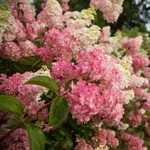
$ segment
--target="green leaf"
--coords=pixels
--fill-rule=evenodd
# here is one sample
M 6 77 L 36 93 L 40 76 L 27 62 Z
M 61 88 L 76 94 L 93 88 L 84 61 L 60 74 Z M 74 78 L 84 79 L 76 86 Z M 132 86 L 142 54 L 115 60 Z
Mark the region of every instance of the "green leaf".
M 40 56 L 35 56 L 35 57 L 32 63 L 32 67 L 34 67 L 40 63 L 42 59 L 41 58 Z
M 28 125 L 30 126 L 26 126 L 28 127 L 26 128 L 28 133 L 30 144 L 30 150 L 45 150 L 45 142 L 46 144 L 45 136 L 42 130 L 39 128 L 33 125 Z
M 134 134 L 135 136 L 140 138 L 143 139 L 144 137 L 144 132 L 142 131 L 136 131 Z
M 144 146 L 145 146 L 149 149 L 150 149 L 150 145 L 149 141 L 144 140 L 146 141 L 144 141 Z
M 68 81 L 65 85 L 65 90 L 69 89 L 69 86 L 72 81 L 75 85 L 78 81 L 77 79 L 72 79 Z
M 23 63 L 27 64 L 28 65 L 32 65 L 32 61 L 34 61 L 30 58 L 26 57 L 23 57 L 18 60 L 21 61 Z
M 31 41 L 39 48 L 41 47 L 41 45 L 40 41 L 35 40 Z
M 66 138 L 62 146 L 64 148 L 68 149 L 69 148 L 73 148 L 73 141 L 70 137 L 66 137 Z
M 24 69 L 21 64 L 14 63 L 13 66 L 14 64 L 14 66 L 17 70 L 18 71 L 23 73 Z
M 11 96 L 5 95 L 0 95 L 0 111 L 11 113 L 12 113 L 18 116 L 22 116 L 23 114 L 23 108 L 22 104 L 18 99 Z
M 111 53 L 114 57 L 118 57 L 117 53 L 113 52 Z
M 6 128 L 10 129 L 16 125 L 20 120 L 20 118 L 18 116 L 14 115 L 13 114 L 9 120 L 8 120 Z
M 68 115 L 68 103 L 66 99 L 59 96 L 52 102 L 52 103 L 50 107 L 49 117 L 49 121 L 48 122 L 49 126 L 53 126 L 52 130 L 53 129 L 56 129 L 61 126 L 63 122 L 64 122 Z
M 48 88 L 49 90 L 55 92 L 53 93 L 57 93 L 58 89 L 58 86 L 54 79 L 51 78 L 47 76 L 38 76 L 34 77 L 25 83 L 26 84 L 33 84 L 42 86 Z

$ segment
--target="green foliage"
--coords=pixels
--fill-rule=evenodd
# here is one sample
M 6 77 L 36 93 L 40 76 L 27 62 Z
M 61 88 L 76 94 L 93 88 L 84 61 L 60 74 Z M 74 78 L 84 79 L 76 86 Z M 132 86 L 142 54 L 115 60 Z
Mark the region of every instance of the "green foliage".
M 30 146 L 30 150 L 44 150 L 46 139 L 45 141 L 45 136 L 42 130 L 41 129 L 36 127 L 37 126 L 31 125 L 27 125 L 27 127 L 26 128 L 29 136 Z
M 18 116 L 22 116 L 23 114 L 23 108 L 22 104 L 18 99 L 11 96 L 5 95 L 0 95 L 0 111 L 6 112 L 14 114 Z
M 47 137 L 46 143 L 45 150 L 49 150 L 62 149 L 62 148 L 66 150 L 72 150 L 74 145 L 74 142 L 71 136 L 67 135 L 62 135 L 59 131 L 57 132 L 51 132 L 51 137 L 50 135 L 48 139 Z
M 81 138 L 83 138 L 88 141 L 91 140 L 91 139 L 95 132 L 95 128 L 90 125 L 92 124 L 88 123 L 82 124 L 78 124 L 76 119 L 72 119 L 72 115 L 71 117 L 70 113 L 67 119 L 60 127 L 55 130 L 50 130 L 50 132 L 46 134 L 46 148 L 44 149 L 49 150 L 61 149 L 64 148 L 66 150 L 71 150 L 75 147 L 77 143 L 75 143 L 76 139 L 76 137 Z
M 33 72 L 38 70 L 41 66 L 37 66 L 40 64 L 41 60 L 42 59 L 38 56 L 33 57 L 35 58 L 31 57 L 30 58 L 28 57 L 23 57 L 21 58 L 17 61 L 13 61 L 9 59 L 4 59 L 0 57 L 0 74 L 3 73 L 9 76 L 10 76 L 15 73 L 17 72 L 21 73 L 25 73 L 24 72 L 32 70 Z
M 101 28 L 103 28 L 105 26 L 106 22 L 103 18 L 103 15 L 101 11 L 97 10 L 96 12 L 95 19 L 94 23 L 100 27 Z
M 15 73 L 15 72 L 19 72 L 18 69 L 17 70 L 14 64 L 16 63 L 13 63 L 13 61 L 5 59 L 4 59 L 0 57 L 0 74 L 4 73 L 5 74 L 9 76 Z M 16 64 L 18 64 L 17 61 Z
M 40 13 L 42 9 L 41 8 L 41 4 L 45 1 L 43 0 L 34 0 L 32 4 L 34 5 L 36 10 L 36 14 L 39 14 Z
M 70 125 L 71 129 L 70 129 L 73 135 L 77 137 L 83 138 L 88 141 L 89 140 L 91 139 L 94 134 L 95 129 L 94 128 L 90 123 L 86 123 L 81 125 L 82 124 L 78 124 L 76 119 L 73 119 L 70 117 L 67 122 L 68 126 L 68 129 Z
M 47 76 L 38 76 L 34 77 L 26 82 L 25 84 L 33 84 L 42 86 L 48 88 L 49 90 L 54 92 L 55 93 L 59 92 L 58 91 L 58 86 L 54 79 L 51 78 Z
M 20 58 L 20 60 L 19 61 L 23 64 L 30 65 L 30 69 L 31 69 L 35 67 L 42 61 L 41 57 L 37 55 L 38 56 L 33 57 L 35 58 L 24 57 Z
M 129 29 L 133 28 L 134 27 L 138 27 L 141 32 L 147 32 L 146 28 L 145 23 L 147 23 L 149 19 L 148 17 L 146 18 L 143 17 L 144 14 L 143 14 L 141 7 L 143 7 L 143 6 L 145 2 L 142 0 L 138 4 L 136 0 L 124 0 L 123 5 L 123 11 L 116 22 L 112 24 L 107 24 L 110 25 L 112 29 L 112 33 L 115 33 L 116 31 L 116 30 L 120 29 L 124 26 L 125 26 Z M 150 13 L 147 11 L 149 10 L 145 11 L 145 15 L 146 14 Z
M 150 148 L 150 142 L 146 141 L 144 141 L 144 146 L 149 150 Z
M 14 115 L 13 114 L 9 120 L 8 119 L 7 126 L 5 126 L 9 129 L 10 129 L 15 126 L 19 121 L 20 123 L 20 118 L 18 116 Z
M 70 8 L 70 11 L 81 11 L 83 9 L 89 8 L 89 6 L 90 0 L 85 0 L 87 1 L 83 0 L 70 0 L 69 4 Z
M 50 107 L 49 116 L 49 120 L 48 122 L 49 126 L 53 126 L 52 130 L 53 129 L 55 129 L 61 126 L 62 124 L 66 119 L 68 115 L 68 103 L 66 99 L 59 96 L 57 98 L 52 101 L 52 103 Z

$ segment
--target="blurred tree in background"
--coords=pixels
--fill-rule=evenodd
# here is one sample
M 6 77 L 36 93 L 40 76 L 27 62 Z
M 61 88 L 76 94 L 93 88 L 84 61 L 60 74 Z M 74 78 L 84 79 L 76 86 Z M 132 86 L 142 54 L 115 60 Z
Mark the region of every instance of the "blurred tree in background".
M 140 32 L 147 32 L 146 25 L 146 24 L 150 23 L 150 1 L 148 0 L 124 0 L 123 7 L 123 12 L 120 16 L 117 22 L 112 24 L 108 24 L 105 22 L 105 25 L 110 25 L 113 33 L 117 30 L 120 29 L 122 29 L 123 26 L 125 26 L 129 29 L 133 28 L 134 27 L 138 27 Z M 70 11 L 76 11 L 74 10 L 80 11 L 89 7 L 89 4 L 90 0 L 70 0 L 69 4 L 70 8 Z M 34 0 L 33 4 L 34 4 L 36 8 L 36 12 L 39 13 L 41 10 L 41 6 L 40 8 L 41 3 L 45 0 Z M 98 12 L 99 18 L 103 17 L 102 16 L 100 12 Z M 101 23 L 102 26 L 101 27 L 104 25 L 104 23 Z
M 124 0 L 123 7 L 123 12 L 119 17 L 118 21 L 116 23 L 112 24 L 111 25 L 111 26 L 113 30 L 122 29 L 123 26 L 125 26 L 129 29 L 133 28 L 134 27 L 138 27 L 141 32 L 146 32 L 146 24 L 149 23 L 150 23 L 150 1 L 148 0 Z
M 40 13 L 41 9 L 42 11 L 41 4 L 45 1 L 43 0 L 33 0 L 33 3 L 31 3 L 35 6 L 36 10 L 36 14 Z

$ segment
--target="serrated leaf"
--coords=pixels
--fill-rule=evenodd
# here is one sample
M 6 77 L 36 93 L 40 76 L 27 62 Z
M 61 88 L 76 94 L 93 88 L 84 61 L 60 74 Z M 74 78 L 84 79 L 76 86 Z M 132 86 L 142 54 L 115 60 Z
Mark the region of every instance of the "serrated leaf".
M 49 90 L 55 92 L 53 93 L 57 93 L 58 89 L 58 86 L 54 79 L 51 78 L 47 76 L 37 76 L 30 79 L 30 80 L 25 83 L 26 84 L 33 84 L 42 86 L 48 88 Z
M 30 144 L 30 150 L 45 150 L 45 142 L 46 144 L 45 136 L 42 130 L 39 128 L 33 125 L 28 125 L 30 126 L 26 126 L 28 127 L 26 128 L 28 133 Z
M 68 115 L 68 103 L 66 99 L 59 96 L 54 100 L 53 101 L 50 107 L 49 116 L 49 120 L 48 122 L 49 126 L 53 126 L 52 130 L 53 128 L 53 130 L 56 129 L 61 126 L 63 122 L 64 122 Z
M 5 95 L 0 95 L 0 111 L 6 112 L 14 114 L 18 116 L 22 116 L 23 114 L 23 108 L 22 104 L 18 99 L 11 96 Z
M 6 127 L 7 128 L 11 129 L 13 127 L 20 121 L 20 118 L 18 116 L 14 115 L 12 115 L 10 119 L 8 121 Z

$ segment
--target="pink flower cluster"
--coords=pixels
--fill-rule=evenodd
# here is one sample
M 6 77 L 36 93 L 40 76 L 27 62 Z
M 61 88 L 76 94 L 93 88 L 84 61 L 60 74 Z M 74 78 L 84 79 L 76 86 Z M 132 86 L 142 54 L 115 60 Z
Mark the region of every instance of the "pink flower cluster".
M 60 82 L 60 85 L 64 84 L 73 79 L 75 79 L 79 77 L 79 72 L 77 68 L 77 66 L 75 66 L 72 62 L 68 61 L 57 61 L 57 63 L 53 63 L 52 68 L 52 70 L 51 74 L 55 79 L 59 84 Z
M 95 8 L 100 10 L 101 11 L 102 11 L 104 19 L 108 21 L 107 22 L 111 23 L 116 22 L 119 16 L 122 12 L 122 6 L 121 6 L 123 2 L 123 0 L 116 0 L 118 1 L 112 0 L 91 0 L 90 5 L 90 6 L 94 6 Z
M 32 103 L 39 103 L 36 101 L 36 97 L 37 97 L 39 93 L 44 92 L 44 88 L 40 86 L 34 85 L 25 85 L 24 83 L 35 76 L 39 75 L 37 74 L 39 73 L 26 72 L 23 74 L 17 73 L 7 78 L 7 76 L 2 74 L 0 78 L 0 84 L 1 82 L 0 88 L 0 92 L 3 92 L 10 95 L 15 96 L 20 100 L 25 107 L 30 107 L 34 104 Z
M 140 125 L 142 121 L 142 117 L 143 113 L 139 110 L 137 111 L 136 111 L 132 114 L 127 117 L 128 121 L 131 126 L 136 126 Z
M 35 16 L 34 18 L 35 13 L 34 10 L 30 4 L 30 1 L 28 0 L 18 0 L 20 1 L 16 3 L 18 3 L 17 9 L 13 8 L 11 9 L 12 11 L 12 13 L 14 17 L 19 19 L 19 20 L 24 22 L 27 23 L 33 23 L 31 22 L 35 21 Z M 29 13 L 24 13 L 24 12 L 28 12 Z M 17 12 L 18 10 L 19 8 L 19 12 Z
M 98 128 L 98 129 L 90 142 L 85 141 L 85 139 L 81 139 L 77 138 L 76 142 L 78 143 L 76 147 L 74 148 L 77 150 L 94 150 L 94 148 L 101 147 L 103 147 L 108 146 L 112 148 L 116 148 L 119 144 L 119 142 L 117 138 L 115 136 L 115 132 L 112 130 L 107 130 L 102 128 Z
M 94 150 L 92 146 L 91 145 L 87 143 L 85 139 L 77 138 L 76 141 L 78 143 L 76 147 L 75 146 L 75 150 Z
M 16 61 L 22 57 L 28 57 L 35 56 L 35 54 L 37 50 L 37 46 L 30 41 L 26 40 L 27 41 L 20 42 L 19 45 L 14 42 L 5 42 L 0 48 L 0 53 L 3 58 L 10 59 L 14 61 Z
M 134 55 L 139 52 L 141 44 L 136 38 L 132 38 L 128 39 L 128 41 L 123 43 L 124 44 L 122 44 L 125 49 L 126 47 L 126 51 L 127 55 Z
M 76 65 L 70 62 L 66 61 L 59 61 L 52 64 L 52 70 L 51 74 L 53 77 L 59 84 L 61 88 L 61 94 L 66 97 L 68 101 L 70 106 L 70 110 L 73 115 L 73 117 L 77 119 L 78 123 L 82 123 L 90 121 L 93 116 L 98 115 L 102 119 L 97 120 L 103 122 L 109 126 L 114 126 L 112 125 L 118 124 L 123 116 L 124 112 L 123 106 L 125 98 L 122 89 L 118 87 L 123 77 L 120 72 L 118 68 L 111 64 L 113 60 L 112 60 L 105 54 L 99 50 L 95 50 L 89 51 L 82 51 L 78 57 L 76 63 Z M 74 79 L 78 80 L 76 84 L 72 81 L 69 86 L 70 90 L 65 91 L 65 83 L 69 82 Z
M 1 142 L 1 146 L 3 147 L 0 147 L 6 150 L 21 150 L 21 149 L 25 150 L 29 150 L 30 148 L 29 144 L 29 140 L 28 135 L 26 131 L 21 129 L 16 129 L 15 131 L 10 134 L 10 136 L 9 136 Z
M 78 123 L 81 123 L 90 121 L 91 118 L 98 113 L 98 112 L 102 110 L 104 103 L 105 105 L 103 96 L 99 94 L 99 88 L 96 84 L 90 83 L 86 83 L 86 81 L 79 80 L 76 85 L 72 83 L 70 86 L 71 90 L 71 92 L 68 92 L 67 97 L 67 99 L 71 107 L 70 108 L 71 113 L 73 116 L 74 119 L 75 117 L 78 121 Z
M 150 63 L 150 60 L 146 57 L 141 55 L 137 55 L 133 56 L 133 65 L 132 63 L 133 67 L 135 73 L 139 71 L 139 70 L 145 68 L 143 67 L 147 67 Z
M 141 150 L 147 150 L 147 148 L 142 146 L 144 142 L 143 140 L 133 135 L 123 132 L 121 132 L 121 138 L 123 141 L 123 143 L 124 141 L 126 145 L 128 150 L 138 150 L 136 149 Z
M 0 50 L 0 54 L 3 58 L 10 59 L 14 61 L 19 60 L 17 59 L 21 58 L 21 54 L 20 47 L 14 42 L 6 42 L 1 46 Z
M 76 40 L 72 35 L 72 31 L 73 33 L 75 29 L 71 27 L 68 27 L 59 32 L 59 30 L 54 28 L 54 29 L 49 30 L 45 33 L 43 47 L 40 47 L 37 51 L 37 52 L 48 65 L 52 63 L 50 62 L 53 60 L 69 60 L 69 61 L 74 57 L 73 53 L 76 53 L 75 48 L 75 47 L 77 44 Z
M 69 9 L 69 7 L 68 2 L 71 0 L 62 0 L 62 2 L 61 6 L 63 11 L 68 11 Z
M 119 145 L 119 141 L 118 140 L 115 136 L 115 132 L 112 130 L 108 130 L 101 128 L 99 128 L 96 132 L 94 136 L 92 137 L 92 141 L 91 143 L 94 148 L 98 147 L 102 145 L 102 146 L 106 146 L 106 145 L 110 147 L 115 148 Z
M 19 48 L 20 46 L 22 56 L 27 57 L 35 56 L 36 54 L 37 49 L 36 45 L 31 42 L 32 41 L 27 40 L 19 43 Z

